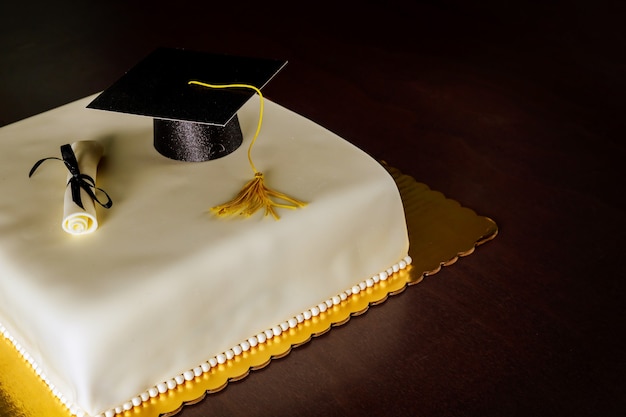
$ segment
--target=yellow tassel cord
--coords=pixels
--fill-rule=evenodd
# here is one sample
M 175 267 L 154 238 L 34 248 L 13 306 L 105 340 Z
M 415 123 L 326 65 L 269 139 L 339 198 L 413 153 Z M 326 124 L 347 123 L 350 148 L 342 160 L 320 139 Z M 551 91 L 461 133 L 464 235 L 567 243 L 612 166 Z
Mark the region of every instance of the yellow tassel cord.
M 260 131 L 262 124 L 264 105 L 264 100 L 260 89 L 252 85 L 244 84 L 219 84 L 221 85 L 210 84 L 198 81 L 189 81 L 189 84 L 194 84 L 209 88 L 241 88 L 252 89 L 259 95 L 260 103 L 259 119 L 256 131 L 250 144 L 248 150 L 248 161 L 254 173 L 254 178 L 247 183 L 236 197 L 230 201 L 221 205 L 211 208 L 216 215 L 224 217 L 238 215 L 250 216 L 260 209 L 265 209 L 265 215 L 271 214 L 276 220 L 280 219 L 274 208 L 280 208 L 293 209 L 304 207 L 306 203 L 288 196 L 280 192 L 269 189 L 265 186 L 263 174 L 256 169 L 252 160 L 251 155 L 252 148 L 255 143 Z M 281 203 L 275 202 L 272 198 L 282 200 L 286 203 Z

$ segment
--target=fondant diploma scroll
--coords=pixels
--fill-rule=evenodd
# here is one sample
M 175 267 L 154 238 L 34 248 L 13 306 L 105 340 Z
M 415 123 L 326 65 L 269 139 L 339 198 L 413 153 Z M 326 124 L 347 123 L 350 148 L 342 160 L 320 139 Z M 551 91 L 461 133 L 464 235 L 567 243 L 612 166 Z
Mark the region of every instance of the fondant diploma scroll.
M 62 225 L 64 231 L 73 235 L 80 235 L 94 232 L 98 227 L 95 202 L 106 208 L 111 207 L 112 201 L 105 191 L 95 186 L 97 167 L 103 154 L 103 148 L 101 144 L 95 141 L 79 141 L 69 145 L 61 146 L 62 158 L 50 157 L 38 161 L 31 170 L 29 176 L 31 176 L 43 161 L 50 159 L 62 160 L 68 169 L 67 182 L 64 198 L 64 207 Z M 108 200 L 103 202 L 96 196 L 96 192 L 102 192 Z
M 94 201 L 83 187 L 79 188 L 80 196 L 83 207 L 81 208 L 73 199 L 73 189 L 70 183 L 65 191 L 64 202 L 64 211 L 62 225 L 63 229 L 68 233 L 77 235 L 90 233 L 94 231 L 98 228 L 98 223 Z M 88 176 L 95 181 L 98 164 L 103 154 L 103 148 L 100 143 L 93 141 L 80 141 L 74 142 L 71 146 L 77 160 L 80 173 Z M 72 178 L 72 173 L 68 173 L 67 180 L 69 184 Z

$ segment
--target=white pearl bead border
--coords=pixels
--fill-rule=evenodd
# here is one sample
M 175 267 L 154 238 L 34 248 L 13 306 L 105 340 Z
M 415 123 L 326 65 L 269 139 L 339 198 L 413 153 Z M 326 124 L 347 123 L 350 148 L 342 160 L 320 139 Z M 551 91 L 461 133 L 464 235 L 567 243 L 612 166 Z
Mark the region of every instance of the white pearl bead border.
M 198 377 L 214 368 L 271 339 L 279 336 L 284 332 L 294 328 L 306 321 L 323 313 L 328 309 L 345 301 L 351 296 L 372 287 L 380 281 L 385 281 L 392 275 L 405 268 L 412 263 L 411 257 L 407 255 L 395 265 L 353 286 L 349 289 L 291 318 L 244 341 L 230 349 L 215 356 L 196 367 L 165 381 L 159 383 L 121 405 L 114 407 L 94 417 L 113 417 L 140 405 L 145 402 Z M 0 334 L 11 343 L 23 359 L 27 361 L 38 376 L 48 387 L 52 393 L 69 411 L 73 415 L 77 417 L 88 417 L 87 413 L 75 404 L 68 400 L 54 385 L 42 371 L 40 367 L 35 361 L 13 337 L 0 322 Z

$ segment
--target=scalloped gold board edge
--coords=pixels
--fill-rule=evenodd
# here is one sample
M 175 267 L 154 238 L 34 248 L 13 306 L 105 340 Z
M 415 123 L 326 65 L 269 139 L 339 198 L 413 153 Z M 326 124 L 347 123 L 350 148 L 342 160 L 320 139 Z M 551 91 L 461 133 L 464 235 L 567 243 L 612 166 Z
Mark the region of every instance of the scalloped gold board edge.
M 144 417 L 171 416 L 181 411 L 185 405 L 202 401 L 207 393 L 217 392 L 226 387 L 229 382 L 245 378 L 251 371 L 266 367 L 273 359 L 287 356 L 292 348 L 299 346 L 339 325 L 346 323 L 352 316 L 364 313 L 370 306 L 384 302 L 389 296 L 400 293 L 408 286 L 419 282 L 426 276 L 435 274 L 444 266 L 451 265 L 460 257 L 470 255 L 476 247 L 496 237 L 498 230 L 496 223 L 488 217 L 479 216 L 474 212 L 394 168 L 384 164 L 398 185 L 405 208 L 410 242 L 410 255 L 414 261 L 411 266 L 367 289 L 297 327 L 269 340 L 264 344 L 251 349 L 212 370 L 129 411 L 122 412 L 124 416 Z M 50 392 L 46 386 L 8 340 L 3 337 L 0 346 L 0 416 L 25 417 L 45 416 L 52 417 L 67 417 L 71 414 Z

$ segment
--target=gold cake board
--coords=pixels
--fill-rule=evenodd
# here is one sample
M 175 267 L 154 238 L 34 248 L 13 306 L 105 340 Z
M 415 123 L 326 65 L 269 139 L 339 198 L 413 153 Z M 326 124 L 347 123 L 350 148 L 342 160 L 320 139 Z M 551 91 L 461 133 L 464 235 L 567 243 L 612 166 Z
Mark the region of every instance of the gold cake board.
M 228 382 L 242 379 L 252 371 L 265 367 L 275 358 L 286 356 L 291 350 L 330 330 L 334 326 L 346 323 L 352 316 L 364 313 L 368 307 L 385 301 L 389 296 L 402 292 L 407 286 L 418 283 L 426 276 L 438 272 L 442 266 L 452 265 L 459 257 L 471 254 L 477 246 L 495 237 L 499 231 L 496 223 L 487 217 L 480 216 L 451 199 L 391 167 L 386 166 L 399 188 L 405 208 L 410 242 L 410 255 L 413 260 L 412 266 L 351 297 L 346 301 L 297 326 L 240 355 L 202 375 L 148 401 L 130 411 L 122 412 L 123 416 L 152 417 L 177 414 L 186 404 L 192 404 L 202 400 L 209 393 L 216 392 L 226 387 Z M 9 341 L 3 338 L 0 342 L 0 416 L 25 417 L 67 417 L 71 414 L 51 393 L 25 360 L 21 358 Z

